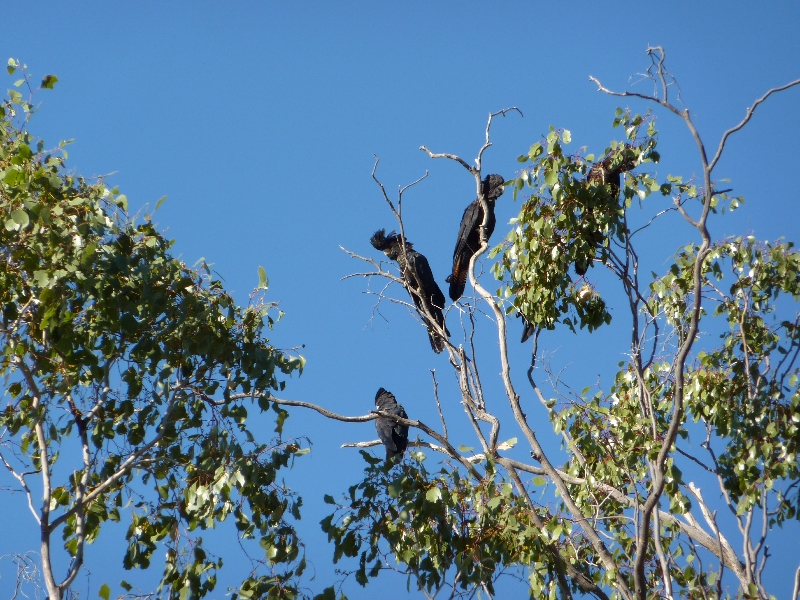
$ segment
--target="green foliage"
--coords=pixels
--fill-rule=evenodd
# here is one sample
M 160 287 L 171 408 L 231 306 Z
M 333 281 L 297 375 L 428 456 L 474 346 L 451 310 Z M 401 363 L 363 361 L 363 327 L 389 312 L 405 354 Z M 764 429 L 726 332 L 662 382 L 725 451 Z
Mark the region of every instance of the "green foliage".
M 603 299 L 583 281 L 582 274 L 594 266 L 595 259 L 605 264 L 610 258 L 612 240 L 624 240 L 629 233 L 625 214 L 635 196 L 641 199 L 660 188 L 649 175 L 629 173 L 631 168 L 645 162 L 658 162 L 655 127 L 650 115 L 644 117 L 619 111 L 613 125 L 625 128 L 626 142 L 611 142 L 602 159 L 594 163 L 594 155 L 565 154 L 564 148 L 572 139 L 569 131 L 551 129 L 545 140 L 532 145 L 527 155 L 520 156 L 518 161 L 526 164 L 519 177 L 513 180 L 514 198 L 526 187 L 533 190 L 522 206 L 505 241 L 491 252 L 502 256 L 494 268 L 495 276 L 506 284 L 497 292 L 499 297 L 505 299 L 513 296 L 513 306 L 507 307 L 507 313 L 518 312 L 539 328 L 552 329 L 561 321 L 574 331 L 575 326 L 588 327 L 589 331 L 610 322 L 611 316 Z M 615 182 L 596 175 L 603 170 L 615 173 Z M 619 198 L 620 186 L 616 180 L 624 176 L 622 204 Z M 579 274 L 574 277 L 570 270 L 573 265 Z M 647 126 L 645 134 L 640 137 L 640 128 Z
M 546 473 L 541 466 L 514 467 L 499 454 L 485 463 L 482 477 L 447 463 L 435 473 L 426 471 L 421 453 L 392 468 L 365 453 L 365 477 L 321 524 L 334 544 L 334 562 L 351 556 L 360 566 L 352 573 L 361 586 L 385 568 L 400 570 L 431 596 L 448 585 L 457 594 L 492 593 L 498 576 L 513 569 L 523 572 L 533 598 L 566 596 L 565 586 L 591 593 L 621 588 L 635 589 L 634 558 L 643 555 L 643 599 L 665 593 L 663 570 L 667 569 L 673 597 L 716 598 L 726 596 L 720 581 L 722 572 L 738 571 L 740 598 L 767 597 L 755 568 L 728 554 L 726 569 L 719 568 L 722 543 L 709 523 L 711 511 L 682 468 L 705 466 L 743 532 L 761 514 L 764 531 L 800 518 L 798 447 L 800 440 L 800 321 L 795 306 L 800 297 L 800 255 L 789 242 L 763 243 L 750 237 L 724 239 L 703 250 L 694 244 L 679 248 L 668 271 L 642 286 L 629 223 L 633 209 L 652 194 L 671 200 L 671 209 L 685 212 L 706 201 L 711 214 L 735 209 L 744 201 L 671 175 L 659 184 L 651 174 L 631 172 L 642 164 L 659 162 L 653 118 L 617 109 L 614 126 L 625 129 L 624 141 L 612 141 L 602 158 L 563 153 L 572 133 L 554 129 L 518 160 L 526 166 L 513 183 L 515 195 L 526 187 L 531 190 L 505 241 L 494 250 L 496 277 L 503 282 L 496 301 L 540 329 L 585 327 L 590 331 L 610 322 L 610 309 L 584 276 L 596 263 L 605 265 L 621 288 L 633 330 L 632 342 L 610 388 L 590 395 L 593 385 L 561 402 L 546 401 L 553 433 L 564 438 L 567 452 L 560 475 L 576 511 L 569 507 L 560 488 L 549 507 L 533 507 L 526 499 L 544 490 L 549 480 L 538 476 L 525 483 L 525 495 L 508 482 L 527 471 Z M 674 423 L 676 436 L 663 463 L 663 487 L 644 542 L 638 539 L 642 510 L 658 484 L 659 459 Z M 588 520 L 611 555 L 611 568 L 578 525 L 579 517 Z M 523 413 L 516 422 L 542 434 L 543 423 L 529 423 Z M 696 331 L 691 328 L 697 292 L 702 296 Z M 754 557 L 765 547 L 763 539 L 747 549 Z M 691 438 L 699 458 L 681 449 Z M 682 363 L 680 348 L 696 343 Z M 559 568 L 574 569 L 559 582 Z M 717 339 L 697 332 L 719 332 Z
M 527 577 L 533 597 L 545 597 L 558 587 L 547 545 L 572 531 L 571 523 L 542 511 L 538 517 L 546 524 L 544 530 L 536 527 L 531 511 L 509 482 L 500 477 L 491 464 L 486 465 L 486 477 L 476 482 L 449 464 L 432 474 L 423 465 L 426 456 L 419 452 L 412 453 L 412 459 L 394 467 L 361 451 L 368 465 L 362 482 L 349 488 L 348 498 L 320 523 L 334 545 L 334 563 L 345 557 L 358 557 L 359 567 L 353 574 L 357 582 L 362 586 L 385 569 L 393 569 L 391 556 L 420 588 L 431 594 L 445 587 L 452 587 L 454 595 L 469 595 L 477 588 L 483 587 L 494 595 L 494 583 L 505 571 L 528 567 Z
M 278 434 L 271 440 L 258 439 L 246 426 L 256 393 L 262 395 L 256 410 L 267 411 L 269 391 L 284 388 L 283 376 L 302 370 L 303 357 L 290 357 L 270 345 L 265 335 L 266 325 L 272 326 L 275 304 L 265 301 L 266 275 L 260 269 L 260 288 L 247 307 L 239 307 L 205 265 L 197 271 L 170 256 L 172 242 L 158 233 L 147 214 L 139 224 L 127 215 L 127 199 L 100 181 L 88 181 L 66 169 L 64 143 L 49 151 L 26 130 L 33 105 L 13 91 L 0 110 L 0 289 L 0 365 L 8 401 L 0 414 L 7 461 L 19 461 L 21 471 L 54 475 L 62 457 L 84 455 L 83 461 L 60 482 L 53 481 L 48 519 L 52 533 L 60 528 L 67 555 L 80 557 L 83 545 L 96 539 L 106 521 L 129 520 L 124 568 L 148 568 L 159 545 L 167 549 L 160 594 L 170 598 L 203 597 L 213 590 L 222 562 L 207 555 L 197 534 L 232 516 L 242 537 L 260 540 L 267 575 L 255 574 L 241 585 L 241 597 L 296 597 L 294 578 L 303 570 L 302 547 L 286 513 L 299 517 L 300 500 L 278 482 L 277 472 L 304 450 L 296 440 L 282 440 L 281 426 L 288 413 L 276 409 Z M 48 75 L 41 86 L 51 88 L 57 78 Z M 23 67 L 15 61 L 9 61 L 9 73 Z M 101 587 L 101 597 L 108 597 L 108 587 Z
M 780 295 L 789 295 L 796 303 L 800 298 L 800 254 L 794 250 L 792 243 L 763 243 L 749 237 L 727 240 L 715 245 L 704 266 L 704 275 L 723 282 L 725 270 L 732 281 L 728 292 L 719 294 L 715 315 L 726 319 L 728 328 L 721 336 L 721 347 L 700 353 L 695 367 L 691 370 L 688 401 L 692 418 L 708 423 L 715 435 L 725 441 L 725 447 L 719 451 L 719 472 L 738 512 L 743 513 L 755 505 L 762 507 L 767 494 L 782 483 L 800 480 L 797 457 L 800 446 L 800 393 L 796 358 L 800 344 L 797 315 L 793 320 L 779 320 L 774 317 Z M 800 516 L 797 494 L 792 504 L 778 491 L 777 506 L 773 506 L 772 524 Z
M 687 373 L 687 406 L 690 417 L 706 426 L 710 438 L 704 443 L 712 460 L 709 468 L 719 474 L 734 511 L 741 515 L 755 507 L 770 509 L 768 526 L 780 525 L 787 519 L 798 518 L 798 494 L 788 499 L 785 495 L 800 479 L 797 464 L 800 405 L 796 359 L 800 343 L 797 319 L 768 321 L 781 295 L 788 295 L 796 302 L 800 297 L 800 256 L 789 243 L 769 244 L 749 238 L 735 238 L 714 244 L 702 268 L 703 287 L 716 304 L 715 315 L 726 319 L 720 347 L 701 351 Z M 607 397 L 600 393 L 550 413 L 555 431 L 567 430 L 587 464 L 581 464 L 574 455 L 564 470 L 576 476 L 591 472 L 593 480 L 573 489 L 573 497 L 586 512 L 594 507 L 597 483 L 611 486 L 636 502 L 643 503 L 651 482 L 648 460 L 655 459 L 672 414 L 675 379 L 675 364 L 663 359 L 645 368 L 640 382 L 633 363 L 624 363 Z M 698 248 L 690 245 L 680 251 L 668 274 L 652 283 L 647 312 L 661 315 L 675 327 L 679 341 L 685 337 L 690 289 Z M 608 499 L 604 503 L 604 518 L 609 519 L 607 528 L 623 552 L 632 553 L 635 539 L 625 516 L 632 503 Z M 703 597 L 718 576 L 715 570 L 678 562 L 672 575 L 688 597 Z M 669 458 L 665 494 L 671 514 L 683 515 L 692 509 L 692 501 L 677 465 Z M 694 553 L 685 548 L 680 529 L 671 524 L 663 528 L 661 538 L 666 552 L 689 557 Z M 689 431 L 682 426 L 678 437 L 686 439 Z M 653 406 L 652 419 L 642 406 Z M 726 294 L 719 282 L 730 283 Z M 654 557 L 654 545 L 648 552 Z

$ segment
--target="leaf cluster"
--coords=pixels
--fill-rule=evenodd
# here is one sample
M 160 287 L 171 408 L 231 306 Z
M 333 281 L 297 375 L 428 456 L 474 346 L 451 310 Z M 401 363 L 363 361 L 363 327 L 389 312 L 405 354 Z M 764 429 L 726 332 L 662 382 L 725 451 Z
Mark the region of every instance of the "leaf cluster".
M 597 162 L 593 154 L 566 154 L 564 148 L 573 138 L 568 130 L 551 129 L 545 139 L 532 145 L 528 153 L 517 160 L 526 165 L 517 178 L 512 180 L 515 200 L 522 189 L 532 190 L 521 206 L 519 216 L 511 220 L 512 228 L 504 242 L 493 250 L 493 255 L 501 255 L 493 274 L 504 283 L 497 296 L 504 299 L 514 297 L 506 312 L 518 312 L 530 323 L 539 328 L 552 329 L 561 321 L 571 329 L 587 327 L 590 331 L 610 322 L 611 316 L 602 297 L 583 281 L 583 275 L 598 262 L 605 264 L 611 256 L 611 246 L 614 241 L 623 242 L 628 234 L 626 211 L 634 197 L 643 198 L 660 188 L 649 175 L 631 173 L 631 169 L 644 162 L 658 162 L 657 133 L 650 115 L 640 116 L 618 109 L 613 126 L 625 128 L 626 142 L 612 142 Z
M 286 516 L 299 517 L 300 500 L 278 481 L 277 473 L 305 450 L 298 441 L 281 439 L 286 412 L 268 401 L 270 390 L 284 389 L 282 376 L 302 371 L 304 360 L 273 348 L 264 334 L 275 323 L 275 304 L 264 300 L 264 289 L 254 294 L 248 307 L 239 307 L 206 265 L 192 269 L 170 255 L 171 242 L 157 231 L 148 214 L 139 223 L 127 214 L 127 198 L 101 181 L 90 181 L 67 170 L 65 143 L 50 151 L 26 131 L 31 106 L 13 93 L 0 110 L 0 365 L 8 401 L 0 413 L 0 424 L 8 459 L 24 470 L 50 475 L 63 457 L 83 453 L 84 461 L 50 491 L 48 535 L 60 528 L 66 551 L 73 557 L 98 536 L 104 522 L 130 516 L 125 568 L 148 568 L 159 544 L 168 547 L 161 591 L 168 597 L 201 597 L 213 590 L 221 561 L 207 556 L 196 533 L 233 516 L 242 537 L 259 539 L 269 576 L 255 575 L 242 586 L 241 597 L 258 584 L 258 593 L 291 597 L 297 591 L 290 580 L 302 571 L 302 546 Z M 257 394 L 257 413 L 274 408 L 276 424 L 273 440 L 260 440 L 245 426 Z M 26 113 L 22 126 L 13 118 Z
M 337 510 L 322 521 L 322 527 L 334 545 L 334 563 L 345 557 L 358 557 L 359 566 L 353 575 L 362 586 L 385 569 L 393 569 L 390 556 L 401 566 L 400 570 L 430 595 L 446 587 L 452 588 L 452 595 L 469 595 L 476 588 L 483 588 L 493 595 L 495 581 L 504 574 L 515 573 L 521 567 L 527 567 L 525 575 L 533 597 L 552 597 L 557 589 L 557 575 L 551 555 L 551 545 L 572 532 L 572 524 L 539 508 L 534 516 L 524 499 L 515 492 L 513 485 L 502 477 L 491 462 L 485 464 L 486 476 L 479 482 L 461 474 L 458 468 L 446 464 L 436 472 L 428 472 L 423 463 L 425 455 L 417 451 L 401 466 L 394 466 L 361 451 L 367 464 L 364 481 L 350 487 L 347 498 L 339 504 L 332 496 L 326 496 L 326 502 L 337 505 Z M 537 527 L 536 522 L 544 522 L 544 528 Z

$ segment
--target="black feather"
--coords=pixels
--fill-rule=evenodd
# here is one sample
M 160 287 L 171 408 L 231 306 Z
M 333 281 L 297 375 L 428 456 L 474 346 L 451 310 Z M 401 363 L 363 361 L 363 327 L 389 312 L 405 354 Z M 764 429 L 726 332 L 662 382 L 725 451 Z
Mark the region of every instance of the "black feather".
M 391 419 L 384 417 L 378 417 L 375 422 L 377 432 L 386 449 L 386 460 L 402 455 L 407 448 L 408 440 L 408 425 L 402 425 Z M 402 405 L 398 404 L 393 394 L 381 387 L 376 394 L 375 403 L 378 410 L 406 419 L 408 418 Z
M 413 244 L 407 241 L 403 252 L 400 235 L 393 232 L 387 235 L 384 228 L 375 232 L 370 241 L 375 248 L 385 253 L 388 258 L 397 262 L 406 288 L 427 327 L 431 347 L 437 353 L 443 352 L 445 345 L 445 341 L 437 331 L 425 313 L 427 309 L 436 324 L 449 336 L 443 312 L 445 304 L 445 298 L 434 277 L 429 264 L 425 256 L 413 249 Z
M 449 293 L 451 300 L 456 301 L 462 296 L 465 288 L 470 258 L 480 249 L 480 230 L 484 217 L 483 211 L 480 200 L 476 199 L 465 209 L 460 226 L 456 245 L 453 256 L 453 264 L 452 273 L 446 281 L 450 284 Z M 492 236 L 496 223 L 494 212 L 494 203 L 504 192 L 504 180 L 502 176 L 495 174 L 490 174 L 481 183 L 482 194 L 487 202 L 489 212 L 486 227 L 487 240 Z
M 525 343 L 529 339 L 535 334 L 537 329 L 536 326 L 531 323 L 520 313 L 518 313 L 517 316 L 523 319 L 523 332 L 521 338 L 521 343 Z

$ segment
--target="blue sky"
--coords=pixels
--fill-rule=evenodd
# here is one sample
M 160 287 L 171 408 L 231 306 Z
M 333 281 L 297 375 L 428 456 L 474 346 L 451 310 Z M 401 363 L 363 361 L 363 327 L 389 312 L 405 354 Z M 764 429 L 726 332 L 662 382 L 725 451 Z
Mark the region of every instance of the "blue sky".
M 712 154 L 722 132 L 737 123 L 753 100 L 770 88 L 800 77 L 800 4 L 772 2 L 367 3 L 41 2 L 4 6 L 0 58 L 18 57 L 36 77 L 52 72 L 60 78 L 55 91 L 43 93 L 31 130 L 49 145 L 74 137 L 69 164 L 84 175 L 105 175 L 127 195 L 134 210 L 168 196 L 154 219 L 176 241 L 175 250 L 190 265 L 204 256 L 243 303 L 257 282 L 257 266 L 264 266 L 270 278 L 269 296 L 287 313 L 271 338 L 279 348 L 303 347 L 307 371 L 288 385 L 286 397 L 316 402 L 345 414 L 365 414 L 379 385 L 393 391 L 412 417 L 437 424 L 428 370 L 437 369 L 442 400 L 459 443 L 473 444 L 468 431 L 454 425 L 464 420 L 446 358 L 430 352 L 423 329 L 398 307 L 382 306 L 383 319 L 370 320 L 373 302 L 364 279 L 339 279 L 363 268 L 338 248 L 375 256 L 367 240 L 375 229 L 396 226 L 370 176 L 375 154 L 382 159 L 377 173 L 390 192 L 430 171 L 428 178 L 405 195 L 406 235 L 427 258 L 441 284 L 448 271 L 461 212 L 474 196 L 474 184 L 464 169 L 451 162 L 430 160 L 418 146 L 455 153 L 471 162 L 481 145 L 488 112 L 515 105 L 525 114 L 494 121 L 493 146 L 484 155 L 484 172 L 513 177 L 517 158 L 552 125 L 572 130 L 573 145 L 600 154 L 617 132 L 610 128 L 615 106 L 646 110 L 644 104 L 601 96 L 587 78 L 592 74 L 613 90 L 629 88 L 648 65 L 647 44 L 665 46 L 668 64 Z M 800 89 L 770 98 L 745 130 L 732 137 L 717 173 L 748 200 L 739 212 L 711 221 L 712 237 L 748 232 L 765 239 L 795 236 L 799 215 L 795 157 L 799 123 Z M 354 451 L 338 449 L 343 442 L 374 438 L 372 425 L 340 425 L 297 411 L 290 420 L 291 431 L 311 437 L 314 449 L 285 478 L 305 497 L 304 533 L 317 574 L 314 590 L 332 581 L 331 548 L 316 524 L 325 513 L 321 494 L 338 494 L 359 478 L 362 462 Z M 609 377 L 626 350 L 626 331 L 601 331 L 596 335 L 555 333 L 542 342 L 578 389 Z M 662 158 L 656 173 L 690 176 L 700 168 L 689 132 L 673 116 L 657 111 Z M 663 273 L 675 249 L 694 238 L 680 220 L 667 221 L 656 229 L 644 260 L 648 268 Z M 95 589 L 105 572 L 111 585 L 118 582 L 121 557 L 111 545 L 89 557 Z M 508 193 L 498 201 L 496 243 L 518 208 Z M 521 390 L 529 348 L 512 347 L 512 371 Z M 494 341 L 486 327 L 484 377 L 497 372 Z M 791 580 L 776 566 L 774 594 L 788 596 Z M 20 540 L 28 530 L 35 544 L 35 525 L 25 512 L 18 521 Z M 404 592 L 406 582 L 388 577 L 373 584 Z M 797 538 L 785 542 L 785 556 L 800 556 Z M 9 580 L 8 566 L 0 562 L 0 594 Z M 0 554 L 14 547 L 9 536 L 0 532 Z M 233 536 L 220 536 L 220 547 L 236 550 Z M 355 598 L 371 596 L 350 584 L 347 591 Z M 504 400 L 496 383 L 489 384 L 498 404 Z M 514 320 L 510 337 L 520 335 Z M 634 89 L 650 92 L 645 82 Z

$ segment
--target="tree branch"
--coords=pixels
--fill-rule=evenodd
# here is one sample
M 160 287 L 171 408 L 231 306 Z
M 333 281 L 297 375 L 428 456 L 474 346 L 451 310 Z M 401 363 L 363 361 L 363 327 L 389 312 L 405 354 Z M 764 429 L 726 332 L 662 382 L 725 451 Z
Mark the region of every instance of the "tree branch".
M 490 114 L 488 118 L 485 133 L 485 142 L 479 151 L 476 160 L 476 165 L 478 173 L 480 173 L 482 169 L 482 158 L 484 151 L 492 145 L 490 139 L 490 128 L 494 117 L 500 115 L 505 117 L 507 112 L 514 111 L 518 112 L 523 119 L 525 117 L 517 107 L 510 107 Z
M 458 461 L 480 481 L 481 475 L 476 471 L 474 466 L 453 447 L 446 438 L 420 421 L 402 418 L 396 415 L 383 411 L 371 411 L 368 415 L 354 416 L 340 415 L 313 403 L 275 398 L 267 393 L 255 392 L 250 394 L 239 394 L 231 395 L 231 399 L 236 399 L 254 397 L 262 397 L 269 401 L 282 406 L 292 406 L 306 408 L 313 410 L 328 418 L 344 422 L 367 422 L 381 417 L 387 418 L 400 424 L 419 429 L 439 442 L 449 456 Z
M 0 452 L 0 459 L 14 478 L 18 480 L 26 495 L 28 503 L 29 509 L 33 515 L 38 525 L 41 525 L 40 518 L 33 505 L 33 501 L 31 492 L 24 478 L 24 474 L 17 473 L 14 469 L 6 460 L 4 456 Z
M 756 100 L 752 106 L 747 109 L 746 114 L 741 122 L 724 133 L 714 157 L 711 161 L 709 166 L 712 171 L 721 157 L 723 151 L 728 137 L 734 133 L 740 130 L 749 122 L 758 106 L 765 101 L 768 97 L 774 93 L 780 92 L 795 86 L 800 85 L 800 78 L 781 86 L 769 89 L 761 98 Z
M 153 439 L 131 454 L 111 476 L 87 493 L 80 507 L 76 504 L 66 512 L 62 514 L 50 524 L 50 531 L 54 530 L 84 506 L 89 504 L 113 485 L 121 478 L 137 466 L 142 458 L 156 445 L 160 442 L 166 432 L 166 427 L 175 404 L 176 394 L 179 389 L 173 389 L 172 394 L 156 434 Z
M 425 146 L 423 144 L 419 149 L 427 153 L 430 157 L 435 159 L 440 158 L 445 158 L 453 160 L 458 162 L 474 175 L 479 176 L 479 170 L 471 166 L 458 156 L 446 153 L 440 153 L 438 154 L 434 153 Z

